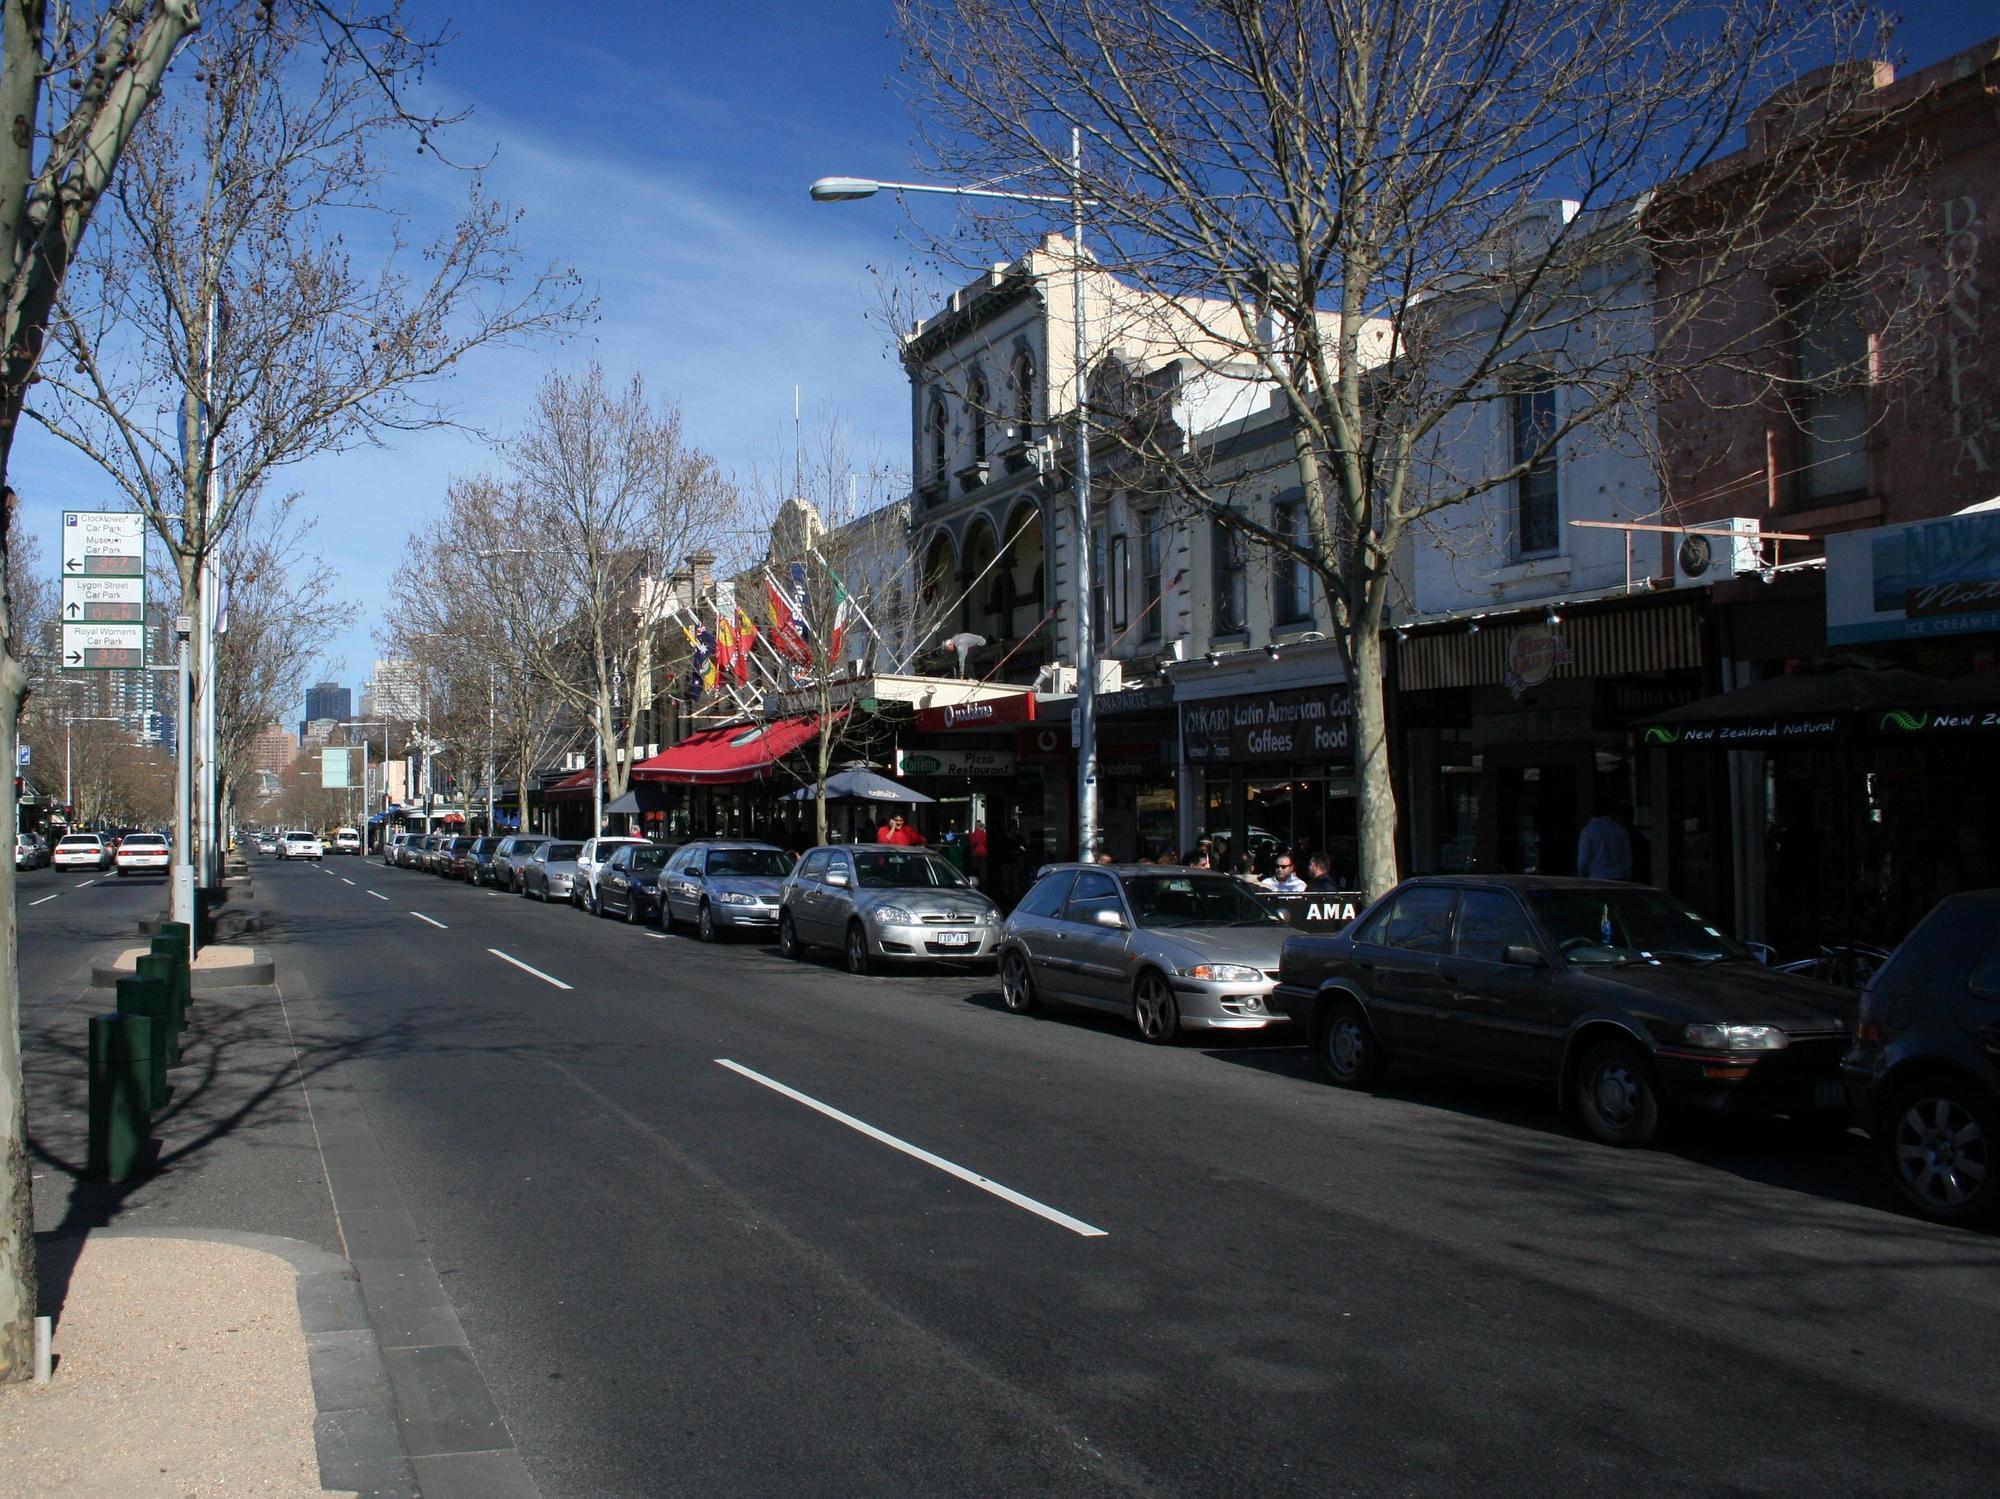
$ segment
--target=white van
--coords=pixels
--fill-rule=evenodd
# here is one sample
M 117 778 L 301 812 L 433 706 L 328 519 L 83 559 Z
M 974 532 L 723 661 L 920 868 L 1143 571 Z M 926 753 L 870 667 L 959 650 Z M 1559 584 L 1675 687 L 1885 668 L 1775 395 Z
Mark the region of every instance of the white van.
M 334 830 L 329 851 L 336 854 L 360 855 L 363 850 L 362 836 L 357 829 L 350 827 L 341 827 Z

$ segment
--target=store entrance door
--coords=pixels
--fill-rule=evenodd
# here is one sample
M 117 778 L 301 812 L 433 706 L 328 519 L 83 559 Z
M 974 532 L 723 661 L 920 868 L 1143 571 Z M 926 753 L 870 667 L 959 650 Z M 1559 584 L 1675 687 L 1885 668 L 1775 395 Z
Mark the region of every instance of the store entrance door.
M 1574 875 L 1576 842 L 1580 830 L 1577 768 L 1573 763 L 1502 764 L 1495 767 L 1495 867 L 1499 872 L 1556 875 Z

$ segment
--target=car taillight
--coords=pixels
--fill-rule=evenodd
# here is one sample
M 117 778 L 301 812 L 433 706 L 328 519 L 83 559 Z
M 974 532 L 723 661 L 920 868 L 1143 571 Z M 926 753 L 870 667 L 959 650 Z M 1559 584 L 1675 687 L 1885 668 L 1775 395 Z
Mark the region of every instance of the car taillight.
M 1856 1015 L 1855 1038 L 1859 1044 L 1880 1046 L 1885 1038 L 1875 1012 L 1876 988 L 1872 980 L 1861 993 Z

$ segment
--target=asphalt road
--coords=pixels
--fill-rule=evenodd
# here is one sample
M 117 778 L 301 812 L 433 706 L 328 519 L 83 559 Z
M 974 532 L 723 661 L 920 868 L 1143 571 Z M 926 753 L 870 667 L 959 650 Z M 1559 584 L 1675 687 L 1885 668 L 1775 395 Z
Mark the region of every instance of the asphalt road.
M 2000 1449 L 2000 1239 L 1923 1225 L 1896 1210 L 1861 1143 L 1815 1144 L 1778 1125 L 1705 1132 L 1665 1152 L 1619 1153 L 1575 1138 L 1537 1095 L 1412 1074 L 1365 1098 L 1325 1087 L 1302 1051 L 1249 1039 L 1155 1050 L 1108 1018 L 1006 1015 L 989 978 L 938 972 L 854 980 L 827 963 L 789 964 L 759 945 L 708 946 L 352 859 L 283 866 L 256 861 L 257 894 L 294 1022 L 326 1037 L 313 1081 L 359 1098 L 516 1443 L 546 1495 L 1990 1494 Z M 41 924 L 129 929 L 131 895 L 95 886 L 34 908 L 22 882 L 24 970 Z

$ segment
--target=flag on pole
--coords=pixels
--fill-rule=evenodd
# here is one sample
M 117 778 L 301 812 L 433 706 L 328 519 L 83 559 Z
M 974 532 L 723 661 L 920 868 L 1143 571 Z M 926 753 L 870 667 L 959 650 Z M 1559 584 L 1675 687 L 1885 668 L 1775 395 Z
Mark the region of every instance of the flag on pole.
M 718 667 L 717 642 L 711 632 L 704 627 L 697 630 L 697 666 L 703 691 L 711 693 L 717 691 L 721 680 Z
M 832 662 L 842 661 L 842 651 L 849 618 L 855 607 L 841 579 L 829 566 L 826 570 L 835 591 L 835 609 L 828 646 L 828 659 Z
M 724 683 L 739 681 L 735 633 L 732 625 L 719 606 L 715 614 L 714 632 L 716 664 L 718 679 Z
M 803 621 L 793 599 L 766 569 L 764 576 L 770 626 L 765 640 L 782 659 L 801 666 L 810 665 L 811 656 Z

